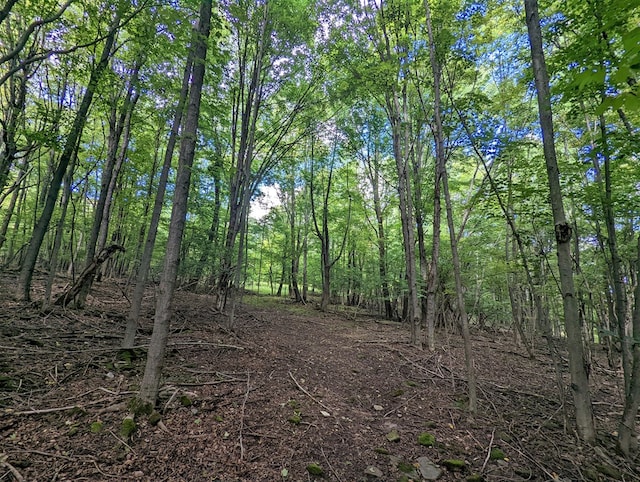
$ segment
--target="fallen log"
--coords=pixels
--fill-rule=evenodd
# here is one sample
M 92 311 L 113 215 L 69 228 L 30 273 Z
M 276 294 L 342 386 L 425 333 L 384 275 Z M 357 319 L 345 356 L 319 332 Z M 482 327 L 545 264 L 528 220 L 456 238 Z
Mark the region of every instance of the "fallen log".
M 83 271 L 73 285 L 69 288 L 57 298 L 54 304 L 59 305 L 66 306 L 75 299 L 78 294 L 84 289 L 89 289 L 93 281 L 98 268 L 116 252 L 125 252 L 125 248 L 121 245 L 113 244 L 104 248 L 103 248 L 97 256 L 93 260 Z

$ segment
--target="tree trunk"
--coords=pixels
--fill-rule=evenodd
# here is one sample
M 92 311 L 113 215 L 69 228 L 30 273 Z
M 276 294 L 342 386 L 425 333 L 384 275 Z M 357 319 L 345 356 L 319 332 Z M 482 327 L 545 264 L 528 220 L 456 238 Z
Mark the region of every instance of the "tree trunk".
M 111 215 L 111 209 L 116 183 L 125 158 L 128 145 L 131 118 L 132 112 L 139 97 L 139 93 L 134 94 L 140 65 L 139 60 L 135 65 L 119 117 L 117 113 L 117 99 L 113 99 L 113 106 L 110 114 L 107 156 L 101 178 L 101 190 L 95 210 L 93 223 L 87 248 L 86 266 L 92 265 L 95 252 L 100 251 L 106 246 L 108 229 Z M 93 283 L 93 278 L 90 277 L 77 297 L 75 303 L 78 308 L 83 308 L 86 298 Z
M 537 0 L 524 0 L 526 20 L 530 42 L 532 63 L 537 95 L 545 158 L 549 183 L 551 208 L 553 213 L 555 237 L 556 238 L 559 273 L 569 354 L 569 363 L 578 434 L 587 443 L 595 443 L 596 435 L 587 372 L 585 365 L 583 346 L 573 279 L 571 252 L 571 228 L 565 216 L 554 142 L 553 122 L 549 88 L 549 81 L 544 57 Z
M 134 346 L 139 316 L 152 257 L 162 210 L 168 177 L 179 132 L 186 102 L 189 91 L 189 83 L 192 71 L 192 61 L 193 51 L 187 57 L 180 94 L 174 117 L 173 123 L 167 143 L 163 164 L 160 175 L 151 218 L 143 252 L 138 269 L 136 283 L 127 320 L 124 338 L 122 344 L 122 349 L 128 349 Z M 161 124 L 157 129 L 162 129 Z
M 384 215 L 380 195 L 380 154 L 377 148 L 373 154 L 373 158 L 367 157 L 366 162 L 366 172 L 372 187 L 373 201 L 373 205 L 376 218 L 376 230 L 378 257 L 378 272 L 380 280 L 381 294 L 384 305 L 384 314 L 386 319 L 392 319 L 394 315 L 393 307 L 391 302 L 387 271 L 386 239 L 385 234 Z
M 632 363 L 632 343 L 627 331 L 627 307 L 626 290 L 621 267 L 621 260 L 618 250 L 617 235 L 615 226 L 616 222 L 613 207 L 611 175 L 611 161 L 608 142 L 608 135 L 604 117 L 600 115 L 599 121 L 601 133 L 602 151 L 604 166 L 604 175 L 605 189 L 603 203 L 603 208 L 607 235 L 606 242 L 611 256 L 609 266 L 610 272 L 609 277 L 612 281 L 614 298 L 614 308 L 613 313 L 621 346 L 622 365 L 625 385 L 625 394 L 629 393 L 631 381 Z
M 111 24 L 99 62 L 91 73 L 90 79 L 79 109 L 76 114 L 71 130 L 66 140 L 65 146 L 48 189 L 44 208 L 34 228 L 25 257 L 23 261 L 19 276 L 17 297 L 26 301 L 30 300 L 30 292 L 33 273 L 42 244 L 52 216 L 61 186 L 62 179 L 73 156 L 78 142 L 82 134 L 92 100 L 101 78 L 108 65 L 120 22 L 120 16 L 116 14 Z
M 623 453 L 628 456 L 637 449 L 636 426 L 636 419 L 640 402 L 640 343 L 636 340 L 640 340 L 640 235 L 638 239 L 636 275 L 635 300 L 634 308 L 632 318 L 632 336 L 635 341 L 632 352 L 632 372 L 630 378 L 629 388 L 626 393 L 625 400 L 624 412 L 618 428 L 618 446 Z
M 172 312 L 171 308 L 177 276 L 181 243 L 185 225 L 191 174 L 196 145 L 202 89 L 205 71 L 205 63 L 210 27 L 212 0 L 202 0 L 200 8 L 199 23 L 193 39 L 193 72 L 183 134 L 180 145 L 179 162 L 167 245 L 162 275 L 160 283 L 153 330 L 139 396 L 141 401 L 152 406 L 156 404 L 169 330 L 170 320 Z
M 67 210 L 69 202 L 72 196 L 72 182 L 73 174 L 77 160 L 77 156 L 74 156 L 74 160 L 70 164 L 63 182 L 64 186 L 60 217 L 56 229 L 53 247 L 51 251 L 51 257 L 49 263 L 49 271 L 46 282 L 45 289 L 45 295 L 43 305 L 45 309 L 51 300 L 51 290 L 58 266 L 58 257 L 63 236 Z

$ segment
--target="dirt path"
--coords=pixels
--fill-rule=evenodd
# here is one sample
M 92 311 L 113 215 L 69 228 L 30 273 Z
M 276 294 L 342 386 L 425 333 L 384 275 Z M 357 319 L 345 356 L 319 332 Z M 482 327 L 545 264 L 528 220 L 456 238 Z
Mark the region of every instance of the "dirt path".
M 604 435 L 602 453 L 577 445 L 572 434 L 563 430 L 563 409 L 553 386 L 553 368 L 540 344 L 532 361 L 504 335 L 476 334 L 474 342 L 480 381 L 481 414 L 471 421 L 465 410 L 464 358 L 457 336 L 440 335 L 440 349 L 433 353 L 410 347 L 405 327 L 347 313 L 323 314 L 310 307 L 264 297 L 246 297 L 233 333 L 223 330 L 224 318 L 213 311 L 209 297 L 179 292 L 165 371 L 166 378 L 159 406 L 168 433 L 142 419 L 131 438 L 120 433 L 127 402 L 136 391 L 143 368 L 143 359 L 120 360 L 116 350 L 123 329 L 126 306 L 118 289 L 105 286 L 85 312 L 57 309 L 46 314 L 4 299 L 0 319 L 0 465 L 0 481 L 20 476 L 29 481 L 66 480 L 220 481 L 385 480 L 418 480 L 416 465 L 424 456 L 443 470 L 439 480 L 465 480 L 480 472 L 486 481 L 521 480 L 611 480 L 597 464 L 615 465 L 625 480 L 632 480 L 632 468 L 617 459 L 606 461 L 613 440 Z M 617 382 L 595 366 L 593 383 L 599 425 L 603 434 L 612 429 L 619 409 L 615 404 Z M 417 437 L 426 431 L 436 438 L 431 448 L 420 444 Z M 147 343 L 151 323 L 149 306 L 140 343 Z M 313 462 L 324 470 L 323 477 L 309 475 L 306 467 Z M 461 459 L 465 465 L 459 470 L 445 468 L 447 459 Z

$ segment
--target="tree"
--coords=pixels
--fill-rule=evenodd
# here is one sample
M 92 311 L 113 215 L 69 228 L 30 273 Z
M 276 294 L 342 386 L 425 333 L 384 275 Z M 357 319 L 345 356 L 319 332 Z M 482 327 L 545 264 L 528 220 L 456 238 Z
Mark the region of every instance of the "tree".
M 572 229 L 566 219 L 564 208 L 555 148 L 554 130 L 548 77 L 543 49 L 537 0 L 525 0 L 526 20 L 531 50 L 532 67 L 536 86 L 544 153 L 549 183 L 550 199 L 554 221 L 554 229 L 557 248 L 558 264 L 564 311 L 564 319 L 568 342 L 571 384 L 576 414 L 577 429 L 581 438 L 588 443 L 594 443 L 596 437 L 588 379 L 583 350 L 582 336 L 574 287 L 571 252 L 571 241 Z
M 189 91 L 189 82 L 191 78 L 193 65 L 193 50 L 190 50 L 185 65 L 181 88 L 166 148 L 157 188 L 153 207 L 143 251 L 137 271 L 136 283 L 127 319 L 127 323 L 121 348 L 128 349 L 133 347 L 149 269 L 152 258 L 165 195 L 169 172 L 172 162 L 173 155 L 179 132 Z
M 140 400 L 144 403 L 154 406 L 157 398 L 172 313 L 172 303 L 178 270 L 181 245 L 187 213 L 187 204 L 190 185 L 191 171 L 195 154 L 202 90 L 205 74 L 207 47 L 211 26 L 212 0 L 202 0 L 200 7 L 198 24 L 195 30 L 192 46 L 193 54 L 193 67 L 184 127 L 180 144 L 179 161 L 167 245 L 154 320 L 154 324 L 146 364 L 139 395 Z
M 334 171 L 338 149 L 337 142 L 337 134 L 334 134 L 334 140 L 327 166 L 318 174 L 315 169 L 316 157 L 315 140 L 313 136 L 311 142 L 310 157 L 309 190 L 310 196 L 311 214 L 316 235 L 320 242 L 320 249 L 322 284 L 322 295 L 320 305 L 320 310 L 325 311 L 329 305 L 331 293 L 331 268 L 341 259 L 346 244 L 351 207 L 351 200 L 349 199 L 347 222 L 337 254 L 331 260 L 331 246 L 329 226 L 329 200 L 331 195 Z M 318 193 L 323 198 L 319 208 L 316 202 Z M 318 190 L 319 177 L 322 177 L 322 182 Z

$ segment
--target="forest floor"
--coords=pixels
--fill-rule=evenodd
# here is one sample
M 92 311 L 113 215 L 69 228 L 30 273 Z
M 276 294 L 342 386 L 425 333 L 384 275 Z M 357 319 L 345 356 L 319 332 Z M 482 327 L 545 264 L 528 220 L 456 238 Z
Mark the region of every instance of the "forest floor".
M 0 481 L 99 481 L 122 480 L 159 481 L 386 481 L 419 480 L 430 472 L 443 470 L 438 480 L 515 481 L 640 480 L 639 461 L 625 461 L 615 454 L 614 431 L 622 411 L 619 374 L 608 369 L 603 352 L 594 351 L 591 382 L 600 440 L 597 448 L 581 445 L 570 427 L 565 430 L 563 412 L 571 416 L 570 402 L 562 406 L 554 380 L 554 367 L 541 340 L 535 347 L 535 359 L 528 358 L 509 333 L 477 331 L 472 334 L 479 385 L 479 414 L 471 420 L 466 413 L 464 356 L 460 336 L 439 333 L 437 351 L 421 350 L 408 344 L 408 330 L 401 324 L 388 323 L 356 310 L 335 308 L 329 313 L 282 299 L 247 295 L 237 313 L 234 331 L 225 330 L 226 318 L 216 311 L 211 297 L 178 290 L 159 405 L 163 423 L 154 426 L 145 418 L 138 419 L 134 434 L 121 433 L 128 402 L 136 393 L 144 367 L 144 356 L 129 361 L 117 352 L 129 304 L 125 295 L 131 288 L 111 280 L 96 284 L 85 310 L 55 308 L 44 312 L 35 304 L 16 303 L 9 293 L 15 278 L 5 273 L 0 280 Z M 151 331 L 154 293 L 149 289 L 138 338 L 142 356 Z M 434 436 L 433 446 L 420 445 L 418 437 L 426 432 Z M 325 475 L 310 475 L 307 467 L 315 462 Z M 451 467 L 451 458 L 463 461 L 462 467 Z

